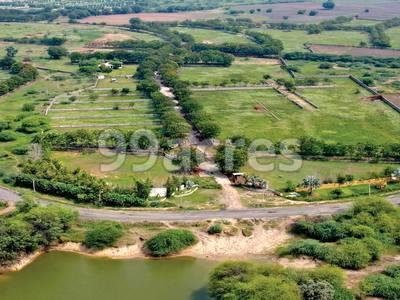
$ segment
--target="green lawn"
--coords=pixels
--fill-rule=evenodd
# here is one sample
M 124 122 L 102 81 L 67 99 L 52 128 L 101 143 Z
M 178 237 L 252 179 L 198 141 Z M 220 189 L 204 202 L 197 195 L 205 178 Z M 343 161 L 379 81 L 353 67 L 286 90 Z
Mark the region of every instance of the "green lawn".
M 185 67 L 181 68 L 179 72 L 180 78 L 191 83 L 215 85 L 219 85 L 222 83 L 230 84 L 241 83 L 247 83 L 258 84 L 264 81 L 263 76 L 267 74 L 271 75 L 274 78 L 286 78 L 290 75 L 284 70 L 282 70 L 280 65 L 276 60 L 253 59 L 240 59 L 236 61 L 229 67 L 207 67 L 203 66 Z
M 400 135 L 400 129 L 398 125 L 400 121 L 400 114 L 382 103 L 370 102 L 364 99 L 369 94 L 360 88 L 349 79 L 337 79 L 332 82 L 337 87 L 325 89 L 307 89 L 298 91 L 319 106 L 318 110 L 312 112 L 301 110 L 285 98 L 270 90 L 193 92 L 193 98 L 203 104 L 205 111 L 209 114 L 220 124 L 222 131 L 219 138 L 223 139 L 235 135 L 242 134 L 251 139 L 264 138 L 274 141 L 296 138 L 307 135 L 330 142 L 341 142 L 346 143 L 369 142 L 381 143 L 398 142 Z M 280 120 L 275 119 L 266 111 L 254 109 L 260 103 L 264 105 L 278 116 Z
M 276 30 L 270 29 L 257 29 L 257 31 L 269 34 L 273 37 L 279 39 L 284 43 L 284 52 L 303 51 L 309 51 L 304 48 L 304 43 L 325 44 L 332 44 L 350 46 L 358 46 L 361 41 L 368 42 L 368 35 L 364 33 L 353 31 L 324 31 L 319 34 L 313 34 L 311 35 L 304 31 L 295 30 L 291 31 Z
M 385 31 L 390 38 L 390 40 L 392 48 L 399 49 L 400 49 L 400 28 L 398 27 L 393 27 L 395 28 L 391 28 Z
M 102 80 L 99 80 L 97 85 L 96 88 L 112 88 L 117 89 L 128 88 L 131 90 L 135 90 L 136 88 L 136 82 L 135 80 L 131 78 L 121 77 L 114 77 L 110 76 Z M 115 78 L 115 81 L 111 80 Z
M 310 161 L 289 159 L 278 156 L 274 158 L 263 157 L 261 158 L 252 158 L 242 169 L 243 172 L 250 175 L 257 175 L 267 180 L 271 187 L 277 189 L 282 189 L 286 187 L 286 182 L 291 181 L 296 184 L 301 183 L 304 178 L 311 175 L 319 178 L 323 181 L 326 180 L 335 181 L 338 175 L 352 174 L 356 180 L 369 179 L 374 174 L 380 174 L 387 166 L 400 166 L 398 165 L 394 165 L 378 163 L 350 162 L 330 161 Z M 271 171 L 267 171 L 266 167 L 270 167 Z M 257 164 L 261 164 L 261 168 L 257 167 Z M 286 170 L 290 168 L 290 172 Z
M 196 42 L 201 43 L 217 44 L 228 43 L 251 43 L 251 41 L 245 36 L 241 34 L 235 34 L 227 33 L 222 31 L 203 29 L 192 28 L 178 27 L 171 28 L 174 30 L 192 35 Z
M 74 169 L 78 167 L 113 184 L 127 187 L 133 185 L 135 179 L 150 179 L 155 186 L 163 186 L 169 177 L 173 175 L 174 171 L 173 166 L 171 168 L 171 161 L 164 157 L 157 157 L 153 160 L 147 156 L 127 155 L 120 167 L 115 169 L 114 171 L 101 171 L 101 164 L 109 165 L 115 162 L 117 158 L 115 157 L 109 158 L 104 156 L 99 153 L 88 153 L 66 152 L 53 152 L 52 157 L 62 162 L 69 168 Z M 142 168 L 146 171 L 138 171 L 133 168 Z

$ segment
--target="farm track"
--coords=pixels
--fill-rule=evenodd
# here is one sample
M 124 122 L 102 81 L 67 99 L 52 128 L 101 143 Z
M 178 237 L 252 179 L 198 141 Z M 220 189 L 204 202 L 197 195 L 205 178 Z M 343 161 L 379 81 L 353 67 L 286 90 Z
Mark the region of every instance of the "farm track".
M 112 107 L 103 107 L 85 108 L 63 108 L 61 109 L 55 108 L 50 110 L 56 112 L 59 111 L 69 112 L 78 111 L 109 111 L 128 110 L 133 110 L 137 108 L 147 108 L 147 106 L 137 106 L 133 107 L 121 108 L 116 109 Z
M 150 100 L 146 99 L 134 99 L 130 100 L 126 99 L 125 100 L 121 99 L 114 99 L 112 100 L 105 100 L 87 101 L 74 101 L 70 103 L 68 103 L 68 105 L 81 104 L 88 104 L 105 103 L 132 103 L 147 102 Z M 64 104 L 61 102 L 56 101 L 54 104 L 54 105 L 59 104 Z
M 208 151 L 208 146 L 206 142 L 202 142 L 198 139 L 196 131 L 193 128 L 187 139 L 188 144 L 194 147 L 205 155 L 206 161 L 201 164 L 200 167 L 203 171 L 203 176 L 210 176 L 215 178 L 216 182 L 220 184 L 222 188 L 222 196 L 220 200 L 222 204 L 224 204 L 227 209 L 237 209 L 244 208 L 240 198 L 240 195 L 236 189 L 232 187 L 231 183 L 228 177 L 221 173 L 215 162 L 213 160 L 213 154 Z M 176 103 L 176 111 L 181 112 L 178 101 L 176 101 L 175 97 L 170 88 L 163 85 L 160 76 L 156 74 L 155 78 L 160 86 L 160 92 L 164 95 L 169 98 Z
M 283 86 L 282 86 L 278 84 L 274 81 L 273 84 L 271 81 L 271 86 L 278 92 L 283 95 L 287 98 L 289 99 L 289 101 L 293 102 L 300 107 L 308 111 L 315 111 L 315 107 L 312 106 L 307 102 L 303 99 L 297 95 L 293 93 Z
M 125 118 L 129 117 L 129 115 L 117 115 L 119 114 L 112 116 L 111 115 L 105 116 L 101 115 L 73 116 L 52 116 L 51 119 L 56 120 L 65 120 L 84 119 L 114 119 Z M 158 117 L 158 115 L 149 113 L 150 114 L 137 114 L 131 115 L 130 117 L 134 116 L 135 117 Z
M 94 127 L 92 128 L 98 127 L 102 128 L 107 127 L 127 127 L 132 126 L 151 125 L 158 125 L 161 123 L 157 121 L 150 121 L 148 122 L 139 122 L 125 123 L 105 124 L 86 124 L 66 125 L 57 125 L 52 127 L 57 128 L 87 128 Z
M 247 87 L 219 87 L 201 88 L 191 88 L 191 91 L 200 91 L 198 92 L 207 91 L 221 91 L 248 90 L 264 90 L 268 89 L 269 90 L 274 88 L 270 86 L 249 86 Z

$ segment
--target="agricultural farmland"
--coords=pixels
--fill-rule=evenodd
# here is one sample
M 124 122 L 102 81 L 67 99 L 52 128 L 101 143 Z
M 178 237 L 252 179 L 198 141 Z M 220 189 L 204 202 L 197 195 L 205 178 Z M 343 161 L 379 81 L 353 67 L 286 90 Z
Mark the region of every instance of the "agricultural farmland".
M 400 57 L 400 50 L 394 49 L 379 49 L 373 48 L 351 47 L 344 46 L 328 45 L 310 44 L 309 49 L 314 53 L 330 54 L 337 55 L 365 56 L 388 57 L 388 58 L 393 57 Z
M 316 104 L 319 108 L 312 112 L 302 110 L 296 106 L 284 97 L 271 90 L 253 91 L 220 91 L 194 92 L 193 98 L 204 106 L 205 111 L 211 115 L 220 125 L 222 129 L 220 138 L 226 138 L 230 136 L 241 134 L 251 139 L 260 138 L 266 138 L 274 141 L 306 135 L 315 137 L 327 141 L 348 143 L 367 142 L 373 137 L 374 141 L 381 143 L 395 142 L 400 136 L 400 129 L 396 125 L 400 120 L 400 115 L 391 108 L 380 102 L 372 102 L 365 98 L 371 95 L 362 89 L 348 78 L 331 80 L 334 87 L 322 88 L 306 88 L 297 90 L 300 94 Z M 278 118 L 274 117 L 270 112 L 274 113 Z
M 214 30 L 202 29 L 192 28 L 176 27 L 171 28 L 179 32 L 187 33 L 191 34 L 194 38 L 196 42 L 201 43 L 211 44 L 232 43 L 248 43 L 251 41 L 242 34 L 232 34 Z
M 159 123 L 157 116 L 152 111 L 150 105 L 150 101 L 135 91 L 135 84 L 133 79 L 122 76 L 113 78 L 109 77 L 98 81 L 96 88 L 86 90 L 72 95 L 65 95 L 57 98 L 47 113 L 51 120 L 51 125 L 55 128 L 65 129 L 84 128 L 96 128 L 151 129 L 157 128 Z M 129 88 L 128 93 L 120 93 L 123 88 Z
M 303 51 L 308 51 L 304 45 L 308 43 L 313 44 L 341 45 L 346 46 L 358 46 L 362 42 L 368 43 L 368 34 L 355 31 L 347 31 L 345 34 L 341 31 L 324 31 L 319 34 L 307 34 L 307 32 L 299 30 L 288 31 L 271 29 L 257 29 L 258 32 L 266 33 L 277 39 L 279 39 L 284 43 L 284 52 Z
M 186 66 L 181 69 L 179 75 L 182 80 L 190 82 L 193 85 L 208 85 L 212 86 L 225 84 L 223 85 L 248 84 L 246 83 L 255 84 L 259 84 L 265 81 L 264 75 L 269 75 L 274 78 L 286 78 L 290 75 L 286 71 L 282 69 L 279 61 L 274 59 L 239 58 L 229 67 L 220 67 L 198 66 Z

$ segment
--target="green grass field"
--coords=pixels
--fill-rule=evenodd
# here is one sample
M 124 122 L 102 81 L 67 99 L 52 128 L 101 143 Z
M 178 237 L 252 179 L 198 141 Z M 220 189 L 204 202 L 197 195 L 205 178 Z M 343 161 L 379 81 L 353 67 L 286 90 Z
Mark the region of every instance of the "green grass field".
M 241 34 L 233 34 L 215 30 L 202 29 L 192 28 L 178 27 L 174 27 L 173 30 L 174 30 L 192 35 L 196 42 L 201 43 L 217 44 L 228 43 L 251 43 L 251 41 L 245 36 Z
M 282 70 L 280 65 L 276 60 L 256 59 L 239 59 L 228 68 L 222 67 L 206 67 L 202 66 L 186 67 L 180 68 L 179 75 L 182 80 L 199 85 L 207 83 L 209 85 L 219 85 L 223 83 L 227 85 L 234 85 L 238 83 L 245 83 L 258 84 L 264 81 L 263 76 L 267 74 L 271 75 L 274 78 L 288 78 L 289 74 L 284 70 Z
M 174 170 L 171 161 L 164 157 L 157 157 L 153 160 L 147 156 L 127 155 L 121 166 L 114 171 L 101 171 L 101 164 L 110 165 L 116 161 L 116 157 L 110 158 L 103 156 L 99 153 L 58 152 L 53 152 L 52 157 L 62 162 L 71 169 L 80 168 L 87 171 L 93 175 L 105 179 L 106 181 L 116 185 L 127 187 L 133 185 L 135 179 L 150 179 L 155 186 L 163 186 L 166 182 L 168 178 L 174 174 Z M 145 171 L 137 171 L 133 169 L 141 167 L 148 169 Z M 148 164 L 149 167 L 145 168 Z
M 341 142 L 346 143 L 369 142 L 382 143 L 397 142 L 400 137 L 400 129 L 397 125 L 400 121 L 400 114 L 382 103 L 373 103 L 363 99 L 369 94 L 359 87 L 349 79 L 337 79 L 333 82 L 336 88 L 303 89 L 298 91 L 319 106 L 318 110 L 312 112 L 301 110 L 285 98 L 270 90 L 193 92 L 193 98 L 203 104 L 205 111 L 215 119 L 221 127 L 222 131 L 219 137 L 223 139 L 235 135 L 242 134 L 251 139 L 264 138 L 274 141 L 290 138 L 297 138 L 307 135 L 330 142 Z M 280 120 L 275 119 L 266 111 L 254 109 L 260 103 L 264 105 L 278 116 Z
M 368 43 L 368 35 L 360 32 L 352 31 L 324 31 L 319 34 L 311 35 L 304 31 L 295 30 L 291 31 L 276 30 L 268 29 L 257 29 L 257 31 L 269 34 L 273 37 L 279 39 L 284 43 L 284 52 L 303 51 L 307 51 L 304 47 L 304 43 L 325 44 L 332 44 L 350 46 L 358 46 L 361 41 Z
M 291 181 L 295 184 L 301 183 L 303 179 L 309 176 L 315 176 L 319 178 L 323 181 L 327 180 L 335 182 L 338 175 L 352 174 L 356 180 L 370 179 L 373 174 L 381 174 L 384 169 L 389 166 L 400 166 L 398 165 L 394 165 L 378 163 L 351 162 L 329 161 L 296 161 L 278 156 L 274 158 L 261 157 L 263 158 L 253 158 L 242 169 L 243 172 L 250 175 L 257 175 L 267 180 L 271 187 L 277 189 L 285 189 L 287 181 Z M 265 167 L 270 166 L 272 170 L 270 171 L 265 171 L 254 169 L 255 163 L 257 163 Z M 285 171 L 285 168 L 293 168 L 293 171 Z
M 400 76 L 400 70 L 393 68 L 387 68 L 375 67 L 371 65 L 359 63 L 346 64 L 342 67 L 335 65 L 330 69 L 319 69 L 320 64 L 319 62 L 297 61 L 289 61 L 288 63 L 299 68 L 299 76 L 311 77 L 323 75 L 348 75 L 350 74 L 359 78 L 369 75 L 374 81 L 374 85 L 380 90 L 384 90 L 386 92 L 397 92 L 391 87 L 390 82 L 399 80 Z
M 392 48 L 399 49 L 400 49 L 400 28 L 398 27 L 393 27 L 395 28 L 391 28 L 385 31 L 390 38 L 390 40 Z
M 15 131 L 20 126 L 21 122 L 16 120 L 18 116 L 22 114 L 22 105 L 29 103 L 34 103 L 36 108 L 36 113 L 41 112 L 50 99 L 59 93 L 68 92 L 93 84 L 89 78 L 81 78 L 77 79 L 65 74 L 56 74 L 51 75 L 47 72 L 40 72 L 40 77 L 34 82 L 19 88 L 12 93 L 0 97 L 0 121 L 11 120 L 11 130 Z M 13 148 L 28 145 L 31 141 L 34 135 L 24 134 L 19 132 L 15 132 L 17 137 L 16 141 L 4 143 L 0 142 L 0 152 L 8 156 L 0 158 L 0 170 L 3 170 L 6 174 L 15 172 L 17 164 L 21 161 L 21 157 L 11 153 Z M 54 76 L 61 76 L 65 79 L 61 81 L 54 80 Z

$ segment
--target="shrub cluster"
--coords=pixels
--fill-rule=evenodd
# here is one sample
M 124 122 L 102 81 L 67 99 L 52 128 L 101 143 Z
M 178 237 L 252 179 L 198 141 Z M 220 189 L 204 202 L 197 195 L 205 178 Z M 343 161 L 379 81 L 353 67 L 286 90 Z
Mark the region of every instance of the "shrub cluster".
M 374 297 L 382 298 L 384 299 L 395 300 L 400 298 L 400 265 L 392 265 L 387 267 L 383 273 L 379 274 L 370 275 L 365 278 L 361 283 L 360 287 L 363 294 L 367 296 Z
M 209 288 L 210 296 L 216 299 L 266 299 L 270 300 L 281 299 L 289 300 L 312 299 L 347 299 L 351 300 L 355 298 L 348 290 L 343 287 L 344 281 L 343 272 L 339 269 L 327 266 L 318 268 L 311 270 L 300 270 L 286 269 L 280 265 L 272 264 L 257 264 L 246 262 L 226 262 L 216 267 L 212 272 L 209 281 Z
M 305 255 L 328 262 L 341 267 L 351 269 L 359 269 L 367 266 L 369 262 L 379 260 L 384 248 L 389 245 L 399 245 L 400 241 L 399 235 L 400 223 L 399 219 L 400 213 L 399 209 L 391 204 L 387 201 L 379 198 L 369 198 L 355 202 L 352 209 L 344 213 L 333 216 L 334 218 L 310 220 L 305 219 L 297 221 L 292 228 L 292 232 L 312 239 L 300 240 L 291 243 L 280 251 L 280 255 L 292 255 L 296 256 Z M 331 243 L 335 242 L 337 244 L 323 244 L 327 242 Z
M 103 221 L 94 224 L 85 234 L 85 238 L 84 243 L 86 247 L 90 248 L 99 249 L 103 249 L 112 246 L 123 234 L 123 228 L 121 224 L 109 221 Z
M 149 251 L 150 255 L 158 257 L 172 255 L 170 254 L 175 254 L 188 247 L 196 244 L 198 240 L 194 234 L 187 230 L 171 229 L 162 232 L 158 234 L 145 242 L 145 248 Z

